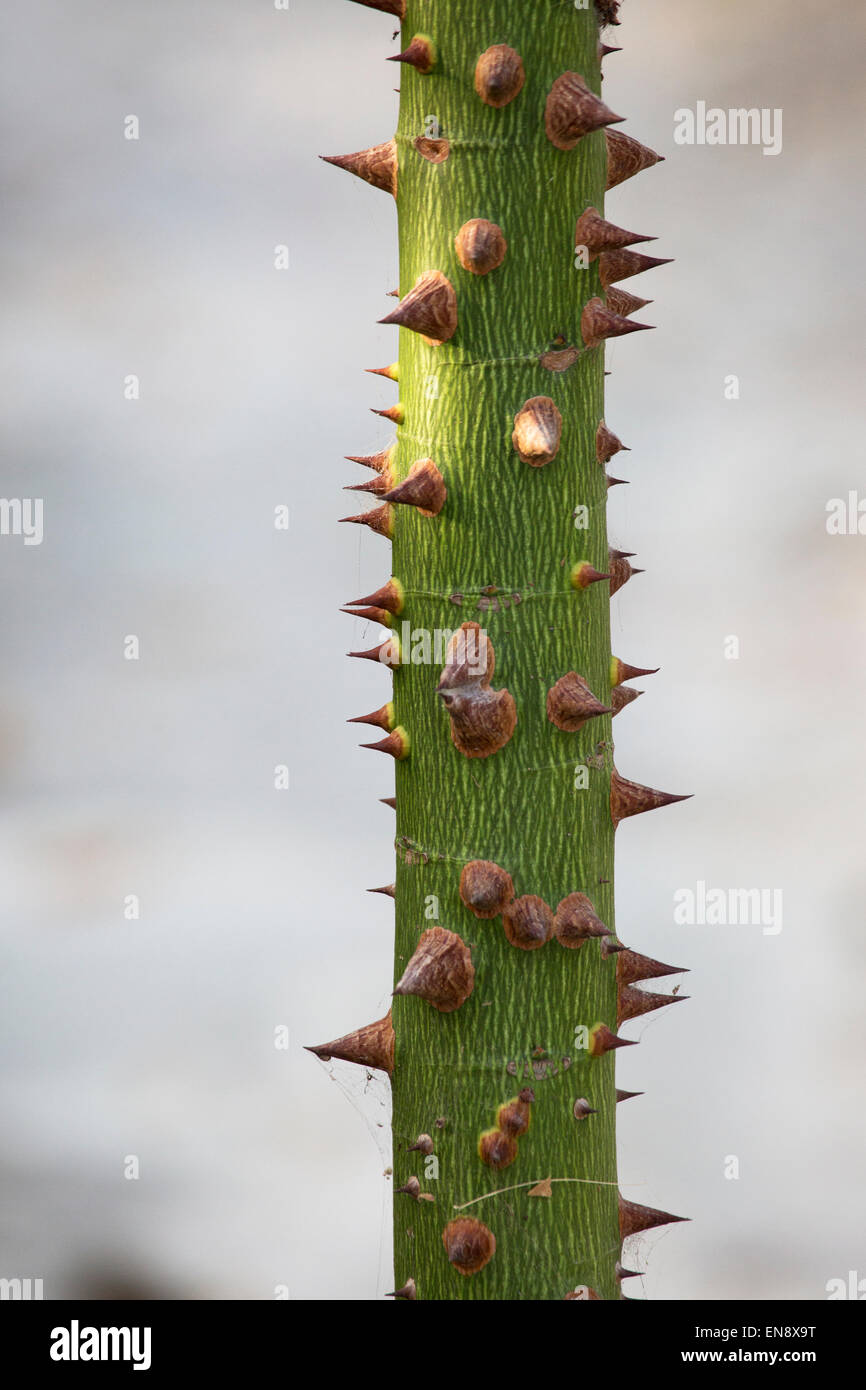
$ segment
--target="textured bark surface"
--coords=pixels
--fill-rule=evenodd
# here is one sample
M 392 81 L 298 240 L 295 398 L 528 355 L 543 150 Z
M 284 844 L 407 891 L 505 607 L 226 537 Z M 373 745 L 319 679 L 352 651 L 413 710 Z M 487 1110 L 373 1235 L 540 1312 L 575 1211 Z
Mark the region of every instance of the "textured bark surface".
M 422 455 L 434 458 L 448 486 L 448 503 L 436 521 L 400 513 L 393 534 L 393 571 L 407 591 L 403 619 L 420 629 L 452 629 L 471 619 L 486 629 L 497 656 L 493 686 L 509 689 L 519 709 L 515 733 L 505 747 L 486 760 L 462 758 L 450 739 L 448 717 L 435 693 L 439 670 L 407 663 L 394 673 L 396 718 L 412 730 L 413 755 L 397 768 L 397 976 L 416 947 L 430 894 L 438 898 L 439 921 L 471 944 L 477 985 L 462 1009 L 445 1017 L 416 999 L 395 999 L 394 1152 L 395 1186 L 417 1173 L 434 1204 L 395 1197 L 395 1288 L 413 1275 L 421 1299 L 561 1299 L 579 1283 L 615 1298 L 618 1240 L 613 1052 L 598 1060 L 575 1048 L 575 1024 L 616 1023 L 615 960 L 603 961 L 595 944 L 567 952 L 554 939 L 537 951 L 510 946 L 500 920 L 480 921 L 461 903 L 458 881 L 468 860 L 491 860 L 511 873 L 517 895 L 540 895 L 553 909 L 572 890 L 587 891 L 604 922 L 613 928 L 613 831 L 608 810 L 610 719 L 594 718 L 577 734 L 562 733 L 546 717 L 547 692 L 568 670 L 580 671 L 597 695 L 609 694 L 609 600 L 603 584 L 575 592 L 568 578 L 579 559 L 606 568 L 605 478 L 596 458 L 595 431 L 603 413 L 603 350 L 584 354 L 566 373 L 549 372 L 538 359 L 561 340 L 579 347 L 581 306 L 601 289 L 598 267 L 574 268 L 574 228 L 583 206 L 603 207 L 606 161 L 604 132 L 588 135 L 571 153 L 555 149 L 544 132 L 547 93 L 561 72 L 575 70 L 600 91 L 596 14 L 553 3 L 408 3 L 404 31 L 432 33 L 441 61 L 429 78 L 403 73 L 397 138 L 401 297 L 429 268 L 443 270 L 458 291 L 458 327 L 452 340 L 435 350 L 410 331 L 399 335 L 400 395 L 406 411 L 395 462 L 398 478 Z M 442 1230 L 460 1205 L 503 1187 L 550 1176 L 600 1180 L 609 1186 L 557 1182 L 550 1198 L 529 1196 L 526 1187 L 476 1203 L 464 1213 L 482 1220 L 496 1236 L 497 1252 L 480 1273 L 465 1278 L 443 1258 Z M 551 397 L 564 419 L 555 460 L 538 469 L 521 462 L 512 442 L 516 413 L 537 395 Z M 535 1090 L 531 1125 L 506 1173 L 481 1163 L 477 1145 L 501 1106 L 528 1084 Z M 473 91 L 478 56 L 502 38 L 522 56 L 526 82 L 504 108 L 489 107 Z M 497 224 L 509 246 L 501 266 L 482 278 L 461 268 L 454 242 L 463 224 L 475 217 Z M 413 143 L 432 113 L 450 144 L 449 160 L 436 166 L 419 158 Z M 440 1178 L 429 1182 L 408 1147 L 421 1131 L 433 1135 Z M 576 1096 L 585 1096 L 598 1113 L 582 1125 L 572 1115 Z M 590 508 L 589 530 L 575 530 L 573 512 L 581 504 Z M 575 791 L 575 765 L 589 765 L 589 788 Z
M 420 459 L 433 462 L 445 487 L 442 509 L 394 505 L 387 519 L 402 608 L 389 619 L 402 644 L 388 720 L 405 733 L 396 764 L 396 985 L 417 953 L 448 942 L 421 934 L 442 927 L 470 947 L 475 984 L 457 1008 L 419 992 L 395 994 L 393 1092 L 395 1288 L 420 1299 L 562 1300 L 582 1285 L 604 1300 L 619 1297 L 620 1224 L 615 1153 L 617 966 L 614 933 L 611 709 L 618 668 L 611 663 L 605 460 L 623 446 L 600 426 L 604 416 L 604 345 L 586 346 L 586 304 L 606 299 L 604 254 L 575 265 L 575 224 L 583 213 L 601 245 L 609 159 L 604 128 L 573 136 L 587 121 L 620 119 L 596 103 L 600 82 L 598 12 L 551 0 L 407 0 L 400 49 L 427 35 L 430 72 L 403 61 L 396 149 L 400 258 L 398 378 L 400 407 L 395 449 L 388 454 L 389 487 L 403 483 Z M 468 627 L 446 658 L 445 638 L 465 624 L 480 625 L 489 642 L 484 679 L 466 682 L 460 669 Z M 501 915 L 473 913 L 467 864 L 508 882 Z M 489 745 L 476 736 L 490 709 L 500 723 Z M 621 317 L 610 334 L 637 327 Z M 509 1126 L 525 1120 L 518 1142 Z M 589 700 L 586 720 L 574 705 Z

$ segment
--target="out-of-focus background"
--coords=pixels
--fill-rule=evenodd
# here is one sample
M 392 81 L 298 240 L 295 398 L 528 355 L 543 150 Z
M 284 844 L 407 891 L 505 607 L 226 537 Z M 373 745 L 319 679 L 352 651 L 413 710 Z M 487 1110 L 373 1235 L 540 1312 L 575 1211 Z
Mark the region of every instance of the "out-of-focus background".
M 395 356 L 395 330 L 376 326 L 398 274 L 392 201 L 315 158 L 388 139 L 397 116 L 390 18 L 342 0 L 150 0 L 9 0 L 2 11 L 2 496 L 44 498 L 44 543 L 0 536 L 0 955 L 3 979 L 0 1162 L 0 1276 L 43 1278 L 45 1296 L 374 1299 L 392 1287 L 388 1270 L 387 1093 L 301 1051 L 384 1012 L 391 973 L 392 904 L 363 890 L 392 878 L 391 767 L 361 751 L 347 718 L 386 699 L 386 674 L 342 654 L 378 639 L 337 608 L 387 575 L 386 543 L 335 523 L 358 472 L 342 456 L 382 448 L 391 434 L 367 407 L 392 404 L 393 387 L 360 371 Z M 727 0 L 723 5 L 627 0 L 606 68 L 605 98 L 667 162 L 608 195 L 609 217 L 660 236 L 652 250 L 678 260 L 628 288 L 651 297 L 656 334 L 611 347 L 607 420 L 632 449 L 613 470 L 632 481 L 610 495 L 611 536 L 647 569 L 614 600 L 614 650 L 634 663 L 662 668 L 616 726 L 619 769 L 642 782 L 698 795 L 684 807 L 624 825 L 618 838 L 618 924 L 623 940 L 689 967 L 687 1007 L 629 1025 L 645 1045 L 622 1056 L 617 1081 L 646 1095 L 620 1108 L 620 1173 L 627 1195 L 695 1218 L 644 1238 L 629 1293 L 655 1299 L 824 1298 L 827 1280 L 865 1274 L 866 1089 L 863 1063 L 866 536 L 827 534 L 827 500 L 865 492 L 859 151 L 866 10 L 805 0 Z M 707 106 L 783 108 L 783 150 L 674 145 L 674 111 Z M 673 893 L 697 885 L 783 890 L 783 928 L 675 924 Z M 290 507 L 289 532 L 273 527 L 278 505 Z M 289 768 L 289 790 L 274 789 L 276 766 Z

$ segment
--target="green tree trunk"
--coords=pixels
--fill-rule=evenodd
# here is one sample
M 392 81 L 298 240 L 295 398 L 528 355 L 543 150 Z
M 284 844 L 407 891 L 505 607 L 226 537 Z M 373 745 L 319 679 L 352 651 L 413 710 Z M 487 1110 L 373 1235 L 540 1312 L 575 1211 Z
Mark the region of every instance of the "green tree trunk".
M 379 657 L 393 666 L 393 701 L 368 718 L 385 733 L 377 745 L 396 758 L 396 928 L 393 1039 L 389 1021 L 314 1050 L 391 1070 L 393 1098 L 395 1288 L 406 1298 L 498 1300 L 620 1296 L 622 1235 L 675 1217 L 620 1202 L 616 1174 L 614 1071 L 618 1022 L 668 1000 L 635 991 L 633 982 L 671 970 L 621 949 L 614 929 L 614 835 L 617 819 L 674 799 L 616 779 L 611 718 L 636 693 L 621 684 L 632 672 L 610 656 L 609 594 L 630 576 L 627 558 L 607 551 L 605 462 L 621 445 L 604 427 L 604 340 L 641 327 L 627 316 L 638 304 L 613 283 L 657 262 L 622 248 L 644 239 L 603 222 L 605 188 L 658 159 L 634 141 L 608 133 L 621 120 L 601 102 L 600 21 L 615 20 L 616 5 L 581 8 L 564 0 L 405 0 L 399 125 L 394 143 L 333 161 L 396 194 L 400 247 L 399 362 L 387 371 L 399 385 L 396 446 L 374 459 L 372 527 L 393 541 L 393 582 L 359 602 L 390 629 Z M 402 0 L 369 5 L 401 16 Z

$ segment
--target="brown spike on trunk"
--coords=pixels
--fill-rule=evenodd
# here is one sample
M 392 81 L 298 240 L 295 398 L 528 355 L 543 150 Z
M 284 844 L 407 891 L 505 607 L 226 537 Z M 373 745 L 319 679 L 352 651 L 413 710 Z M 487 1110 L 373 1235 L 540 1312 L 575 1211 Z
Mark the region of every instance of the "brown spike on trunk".
M 584 306 L 581 317 L 581 331 L 584 343 L 587 348 L 593 348 L 602 344 L 607 339 L 626 335 L 634 332 L 651 330 L 654 326 L 636 322 L 630 319 L 619 316 L 610 310 L 601 298 L 595 297 Z
M 575 346 L 570 346 L 560 349 L 552 349 L 543 353 L 539 358 L 540 365 L 551 372 L 562 373 L 571 368 L 579 359 L 581 355 L 581 350 Z
M 638 668 L 622 661 L 616 657 L 611 658 L 611 686 L 619 686 L 624 682 L 636 678 L 657 673 L 660 668 Z
M 400 402 L 395 405 L 384 409 L 370 408 L 372 413 L 384 418 L 397 425 L 401 425 L 404 420 L 404 408 Z
M 491 1129 L 481 1134 L 478 1145 L 478 1156 L 485 1165 L 496 1170 L 502 1170 L 510 1166 L 518 1156 L 518 1145 L 516 1140 L 513 1136 L 498 1129 Z
M 459 884 L 460 897 L 465 906 L 480 920 L 490 920 L 499 915 L 514 897 L 514 888 L 511 876 L 507 871 L 491 861 L 475 860 L 466 864 L 461 873 Z
M 559 450 L 562 432 L 562 415 L 552 399 L 546 396 L 536 396 L 526 400 L 514 418 L 514 429 L 512 435 L 512 444 L 522 461 L 533 467 L 541 467 L 553 460 Z
M 628 1201 L 619 1195 L 619 1210 L 620 1232 L 622 1239 L 649 1229 L 666 1224 L 683 1222 L 689 1220 L 663 1211 Z
M 493 644 L 477 622 L 466 622 L 450 639 L 446 654 L 446 663 L 436 689 L 450 717 L 452 742 L 465 757 L 486 758 L 500 750 L 511 738 L 517 723 L 516 702 L 507 689 L 493 690 L 490 684 L 495 662 Z
M 425 272 L 418 277 L 414 286 L 393 311 L 378 323 L 386 325 L 396 325 L 421 334 L 432 346 L 439 346 L 453 336 L 457 327 L 457 302 L 454 287 L 445 275 L 437 270 Z
M 435 50 L 433 44 L 425 35 L 415 35 L 408 46 L 399 54 L 391 56 L 386 60 L 396 62 L 405 63 L 414 67 L 420 74 L 425 75 L 431 72 L 435 64 Z
M 610 712 L 610 708 L 595 697 L 583 677 L 572 671 L 562 676 L 548 692 L 546 704 L 547 718 L 558 728 L 567 732 L 575 732 L 582 728 L 588 720 Z
M 687 799 L 692 794 L 678 795 L 665 793 L 622 778 L 614 768 L 610 786 L 610 804 L 611 818 L 615 829 L 623 819 Z
M 377 646 L 361 651 L 355 651 L 347 653 L 349 657 L 368 660 L 393 668 L 399 665 L 400 656 L 399 643 L 392 637 Z
M 391 615 L 387 610 L 377 607 L 369 606 L 357 608 L 343 607 L 340 611 L 351 616 L 364 620 L 375 621 L 388 628 L 393 627 Z
M 642 569 L 631 566 L 627 558 L 613 558 L 609 559 L 610 579 L 610 592 L 612 596 L 627 583 L 633 575 L 643 573 Z
M 585 135 L 626 119 L 617 115 L 598 97 L 590 90 L 582 76 L 574 71 L 561 74 L 554 82 L 547 97 L 545 109 L 545 129 L 548 138 L 555 147 L 562 150 L 572 150 Z
M 615 1265 L 615 1278 L 619 1281 L 632 1277 L 639 1277 L 641 1273 L 640 1271 L 631 1270 L 623 1266 L 618 1260 Z
M 385 1016 L 376 1022 L 328 1043 L 305 1048 L 324 1062 L 334 1058 L 385 1071 L 389 1077 L 393 1074 L 395 1040 L 390 1009 Z
M 410 1277 L 400 1289 L 396 1290 L 392 1293 L 386 1294 L 386 1297 L 392 1297 L 396 1299 L 407 1300 L 412 1301 L 417 1300 L 417 1292 L 415 1280 Z M 368 0 L 360 0 L 361 3 L 368 3 Z
M 628 1040 L 619 1037 L 608 1029 L 606 1025 L 600 1024 L 591 1030 L 590 1036 L 591 1040 L 590 1055 L 594 1057 L 599 1057 L 612 1050 L 622 1047 L 636 1045 L 635 1040 Z
M 617 453 L 623 451 L 630 451 L 629 447 L 624 445 L 619 439 L 606 425 L 605 421 L 601 420 L 598 425 L 596 433 L 596 456 L 599 463 L 606 464 Z
M 606 187 L 609 190 L 645 169 L 663 161 L 665 158 L 624 133 L 607 130 L 606 135 L 608 169 Z
M 416 507 L 421 515 L 431 517 L 438 515 L 444 505 L 447 495 L 447 490 L 440 471 L 432 459 L 426 458 L 413 463 L 405 480 L 388 491 L 386 498 L 390 503 L 408 505 Z
M 407 1146 L 407 1152 L 420 1152 L 427 1156 L 433 1153 L 434 1149 L 434 1144 L 430 1135 L 426 1134 L 420 1134 L 414 1143 Z
M 378 709 L 368 714 L 351 718 L 346 722 L 357 723 L 378 727 L 389 733 L 394 727 L 394 708 L 392 702 L 387 702 Z
M 382 474 L 378 474 L 368 481 L 364 483 L 352 485 L 345 485 L 343 490 L 356 491 L 378 497 L 384 496 L 392 484 L 392 477 L 389 471 Z
M 554 920 L 554 933 L 560 944 L 569 949 L 579 949 L 585 941 L 593 937 L 602 938 L 608 935 L 609 929 L 596 914 L 594 906 L 590 899 L 583 893 L 575 892 L 562 899 L 557 907 Z
M 396 382 L 399 378 L 399 370 L 398 363 L 396 362 L 385 367 L 370 369 L 364 369 L 366 373 L 378 375 Z
M 690 996 L 660 994 L 641 990 L 631 985 L 622 985 L 618 987 L 617 1026 L 629 1020 L 671 1004 L 684 1001 Z
M 640 309 L 654 303 L 649 299 L 643 299 L 615 286 L 611 286 L 607 289 L 605 297 L 608 307 L 618 315 L 626 317 Z
M 612 475 L 606 474 L 606 485 L 608 490 L 612 487 L 619 485 L 629 485 L 629 480 L 617 478 Z
M 672 258 L 659 258 L 628 250 L 603 252 L 599 257 L 599 272 L 602 285 L 605 289 L 616 282 L 664 264 L 671 263 Z
M 501 229 L 498 225 L 486 219 L 470 219 L 462 225 L 455 239 L 455 249 L 462 268 L 475 275 L 483 276 L 495 269 L 502 263 L 507 251 L 507 242 Z
M 644 980 L 658 978 L 681 973 L 688 973 L 688 968 L 671 966 L 627 949 L 619 955 L 617 962 L 617 980 L 619 985 L 627 985 Z
M 347 460 L 369 468 L 380 474 L 386 472 L 390 466 L 394 453 L 395 445 L 375 454 L 366 456 L 344 456 Z
M 457 934 L 438 926 L 423 932 L 416 949 L 394 990 L 394 994 L 419 996 L 443 1013 L 455 1012 L 465 1001 L 474 989 L 474 969 L 469 949 Z
M 509 902 L 502 911 L 502 921 L 506 938 L 513 947 L 525 951 L 533 951 L 545 945 L 552 938 L 554 925 L 554 914 L 546 902 L 538 895 L 524 895 Z
M 494 1255 L 496 1248 L 496 1240 L 492 1231 L 480 1221 L 474 1218 L 459 1217 L 448 1223 L 442 1233 L 442 1238 L 448 1258 L 454 1268 L 460 1273 L 467 1276 L 480 1272 Z
M 531 1106 L 535 1100 L 535 1092 L 530 1088 L 523 1088 L 518 1096 L 499 1106 L 497 1113 L 497 1126 L 503 1132 L 516 1139 L 520 1137 L 528 1131 L 531 1121 Z
M 597 571 L 588 561 L 580 561 L 573 567 L 570 577 L 570 581 L 573 587 L 580 590 L 584 590 L 594 583 L 611 579 L 611 573 Z
M 597 13 L 599 25 L 604 27 L 610 25 L 617 26 L 620 24 L 619 11 L 621 0 L 595 0 L 595 8 Z
M 396 884 L 391 884 L 368 889 L 367 892 L 384 895 L 389 897 L 392 899 L 396 899 Z
M 385 753 L 400 761 L 409 755 L 409 741 L 407 733 L 401 726 L 398 726 L 383 739 L 373 743 L 360 745 L 361 747 Z
M 386 503 L 367 512 L 339 519 L 340 523 L 354 523 L 368 526 L 371 530 L 389 540 L 393 533 L 394 516 L 393 509 Z
M 511 102 L 522 90 L 525 80 L 525 71 L 521 56 L 507 44 L 492 45 L 481 54 L 477 61 L 474 76 L 475 91 L 484 103 L 495 108 L 502 108 Z
M 616 1097 L 616 1104 L 632 1098 L 636 1098 L 643 1095 L 643 1092 L 631 1092 L 619 1089 L 616 1089 L 615 1093 Z
M 374 593 L 349 602 L 348 607 L 354 607 L 370 604 L 386 609 L 390 613 L 397 615 L 402 611 L 404 600 L 403 588 L 399 581 L 393 578 Z
M 387 798 L 380 798 L 380 803 L 389 806 L 392 810 L 396 811 L 396 797 L 389 797 Z
M 602 252 L 616 250 L 635 244 L 658 239 L 655 237 L 631 232 L 619 227 L 603 218 L 596 208 L 588 207 L 580 216 L 575 227 L 575 247 L 585 247 L 589 254 L 590 261 L 595 260 Z
M 612 716 L 614 717 L 627 705 L 641 696 L 645 692 L 629 687 L 617 686 L 612 689 L 610 700 L 611 698 Z
M 326 162 L 353 174 L 374 186 L 396 196 L 398 163 L 396 141 L 392 139 L 379 145 L 343 156 L 320 157 Z

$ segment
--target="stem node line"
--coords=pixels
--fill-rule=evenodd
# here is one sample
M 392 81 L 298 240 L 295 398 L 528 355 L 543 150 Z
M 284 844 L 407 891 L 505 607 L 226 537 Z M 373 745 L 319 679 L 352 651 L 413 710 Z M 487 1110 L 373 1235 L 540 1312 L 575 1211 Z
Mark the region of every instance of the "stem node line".
M 552 1183 L 579 1183 L 600 1186 L 609 1186 L 618 1187 L 618 1181 L 570 1177 L 553 1177 L 542 1179 L 535 1179 L 499 1189 L 470 1200 L 461 1204 L 454 1204 L 453 1210 L 462 1210 L 493 1197 L 524 1188 L 536 1186 L 543 1182 L 548 1181 Z

